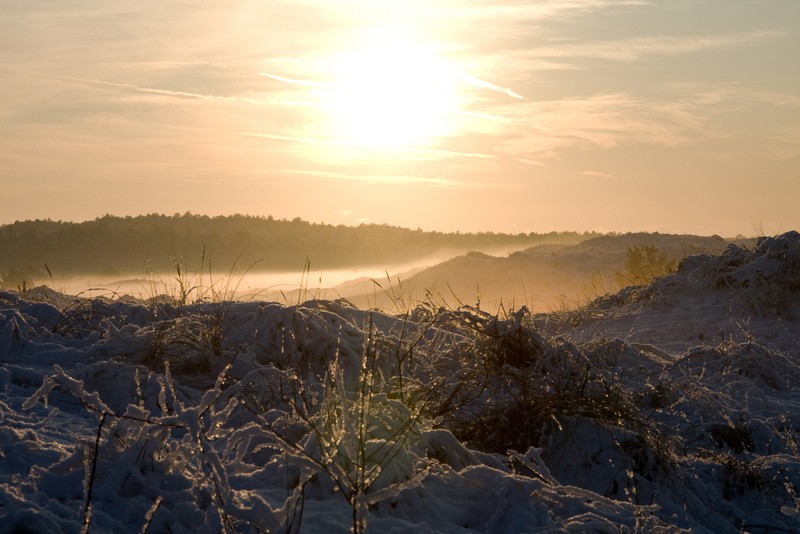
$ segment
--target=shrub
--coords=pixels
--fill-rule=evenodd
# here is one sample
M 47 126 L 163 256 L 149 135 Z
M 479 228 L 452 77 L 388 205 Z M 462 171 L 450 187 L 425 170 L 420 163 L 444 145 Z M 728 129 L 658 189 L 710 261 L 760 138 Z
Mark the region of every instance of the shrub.
M 623 271 L 616 271 L 615 278 L 620 286 L 635 285 L 646 285 L 656 278 L 675 272 L 678 266 L 678 259 L 669 255 L 665 249 L 661 249 L 654 245 L 638 245 L 627 248 L 626 260 Z

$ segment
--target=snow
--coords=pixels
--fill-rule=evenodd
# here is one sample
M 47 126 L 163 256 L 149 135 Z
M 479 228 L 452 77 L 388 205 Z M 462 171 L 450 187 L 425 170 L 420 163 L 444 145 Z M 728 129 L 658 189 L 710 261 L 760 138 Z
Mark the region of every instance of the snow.
M 676 273 L 598 300 L 577 311 L 531 315 L 525 308 L 497 316 L 475 308 L 443 309 L 423 304 L 406 316 L 359 309 L 344 301 L 310 301 L 293 307 L 267 302 L 198 302 L 182 306 L 141 302 L 114 294 L 73 297 L 42 288 L 0 294 L 0 532 L 347 532 L 353 528 L 376 532 L 795 532 L 800 522 L 800 233 L 761 239 L 752 250 L 732 245 L 721 254 L 688 257 Z

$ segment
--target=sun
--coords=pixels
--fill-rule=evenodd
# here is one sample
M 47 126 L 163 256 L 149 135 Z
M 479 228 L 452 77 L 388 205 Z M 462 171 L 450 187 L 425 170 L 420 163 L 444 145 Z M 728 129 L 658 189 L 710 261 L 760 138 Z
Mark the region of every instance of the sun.
M 359 48 L 339 55 L 331 61 L 332 79 L 326 91 L 325 106 L 329 114 L 331 134 L 339 141 L 367 148 L 394 149 L 431 146 L 437 139 L 454 133 L 457 127 L 459 100 L 458 88 L 459 74 L 454 63 L 437 54 L 434 48 L 387 38 L 379 38 L 361 44 Z

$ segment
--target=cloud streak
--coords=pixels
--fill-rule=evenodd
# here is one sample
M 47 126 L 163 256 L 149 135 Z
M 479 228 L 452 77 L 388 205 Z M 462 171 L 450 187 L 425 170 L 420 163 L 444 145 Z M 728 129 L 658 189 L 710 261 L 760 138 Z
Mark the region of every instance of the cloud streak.
M 84 85 L 113 88 L 132 92 L 183 99 L 208 100 L 228 100 L 253 104 L 261 103 L 258 100 L 234 96 L 227 96 L 180 91 L 158 88 L 140 86 L 135 84 L 77 77 L 40 75 L 39 76 L 63 81 L 80 83 Z
M 280 173 L 293 174 L 319 177 L 340 180 L 355 181 L 376 184 L 387 185 L 418 184 L 442 187 L 456 187 L 464 184 L 454 180 L 407 175 L 364 175 L 326 171 L 291 169 L 277 169 L 273 172 Z
M 599 171 L 589 170 L 585 170 L 587 171 L 582 171 L 578 173 L 578 174 L 595 178 L 606 179 L 617 179 L 617 176 L 607 173 Z
M 515 118 L 496 134 L 496 152 L 506 157 L 539 163 L 544 157 L 552 162 L 564 157 L 567 150 L 574 148 L 607 150 L 629 143 L 674 148 L 699 139 L 721 139 L 728 135 L 715 127 L 704 113 L 704 106 L 690 99 L 675 101 L 656 101 L 622 93 L 603 93 L 584 97 L 576 97 L 545 101 L 529 101 L 505 108 L 502 112 Z
M 329 85 L 329 83 L 314 81 L 304 80 L 292 78 L 285 77 L 264 72 L 260 72 L 259 75 L 260 76 L 284 83 L 292 85 L 303 87 L 323 87 Z
M 498 159 L 496 155 L 482 153 L 441 149 L 413 148 L 396 149 L 397 154 L 403 154 L 407 156 L 412 156 L 412 159 L 433 160 L 460 158 L 488 160 Z M 255 132 L 241 132 L 243 136 L 293 143 L 339 147 L 362 148 L 360 144 L 331 139 L 327 139 L 305 136 L 274 134 Z
M 631 62 L 655 55 L 674 55 L 698 52 L 708 50 L 739 47 L 768 41 L 786 35 L 783 30 L 759 30 L 750 32 L 713 36 L 678 37 L 674 36 L 636 38 L 612 41 L 570 43 L 549 47 L 538 47 L 526 53 L 530 58 L 587 58 L 623 62 Z
M 326 179 L 361 182 L 378 185 L 420 185 L 438 188 L 479 189 L 520 189 L 521 184 L 505 181 L 462 181 L 443 178 L 412 175 L 393 175 L 348 173 L 322 170 L 292 169 L 270 169 L 263 172 L 279 174 L 286 174 L 317 177 Z
M 504 94 L 512 98 L 522 100 L 526 99 L 521 95 L 509 88 L 500 86 L 488 81 L 478 78 L 470 76 L 465 76 L 464 78 L 467 83 L 471 85 Z

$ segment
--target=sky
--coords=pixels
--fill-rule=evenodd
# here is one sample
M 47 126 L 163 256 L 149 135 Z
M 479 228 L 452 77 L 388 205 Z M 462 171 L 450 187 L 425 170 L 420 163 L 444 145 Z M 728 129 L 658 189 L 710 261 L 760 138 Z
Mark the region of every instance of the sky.
M 35 218 L 81 221 L 103 216 L 153 213 L 244 214 L 352 225 L 368 222 L 443 231 L 545 232 L 554 230 L 647 231 L 732 236 L 800 230 L 800 4 L 797 0 L 565 0 L 553 1 L 413 0 L 391 1 L 232 0 L 224 2 L 171 0 L 4 0 L 0 5 L 0 224 Z

